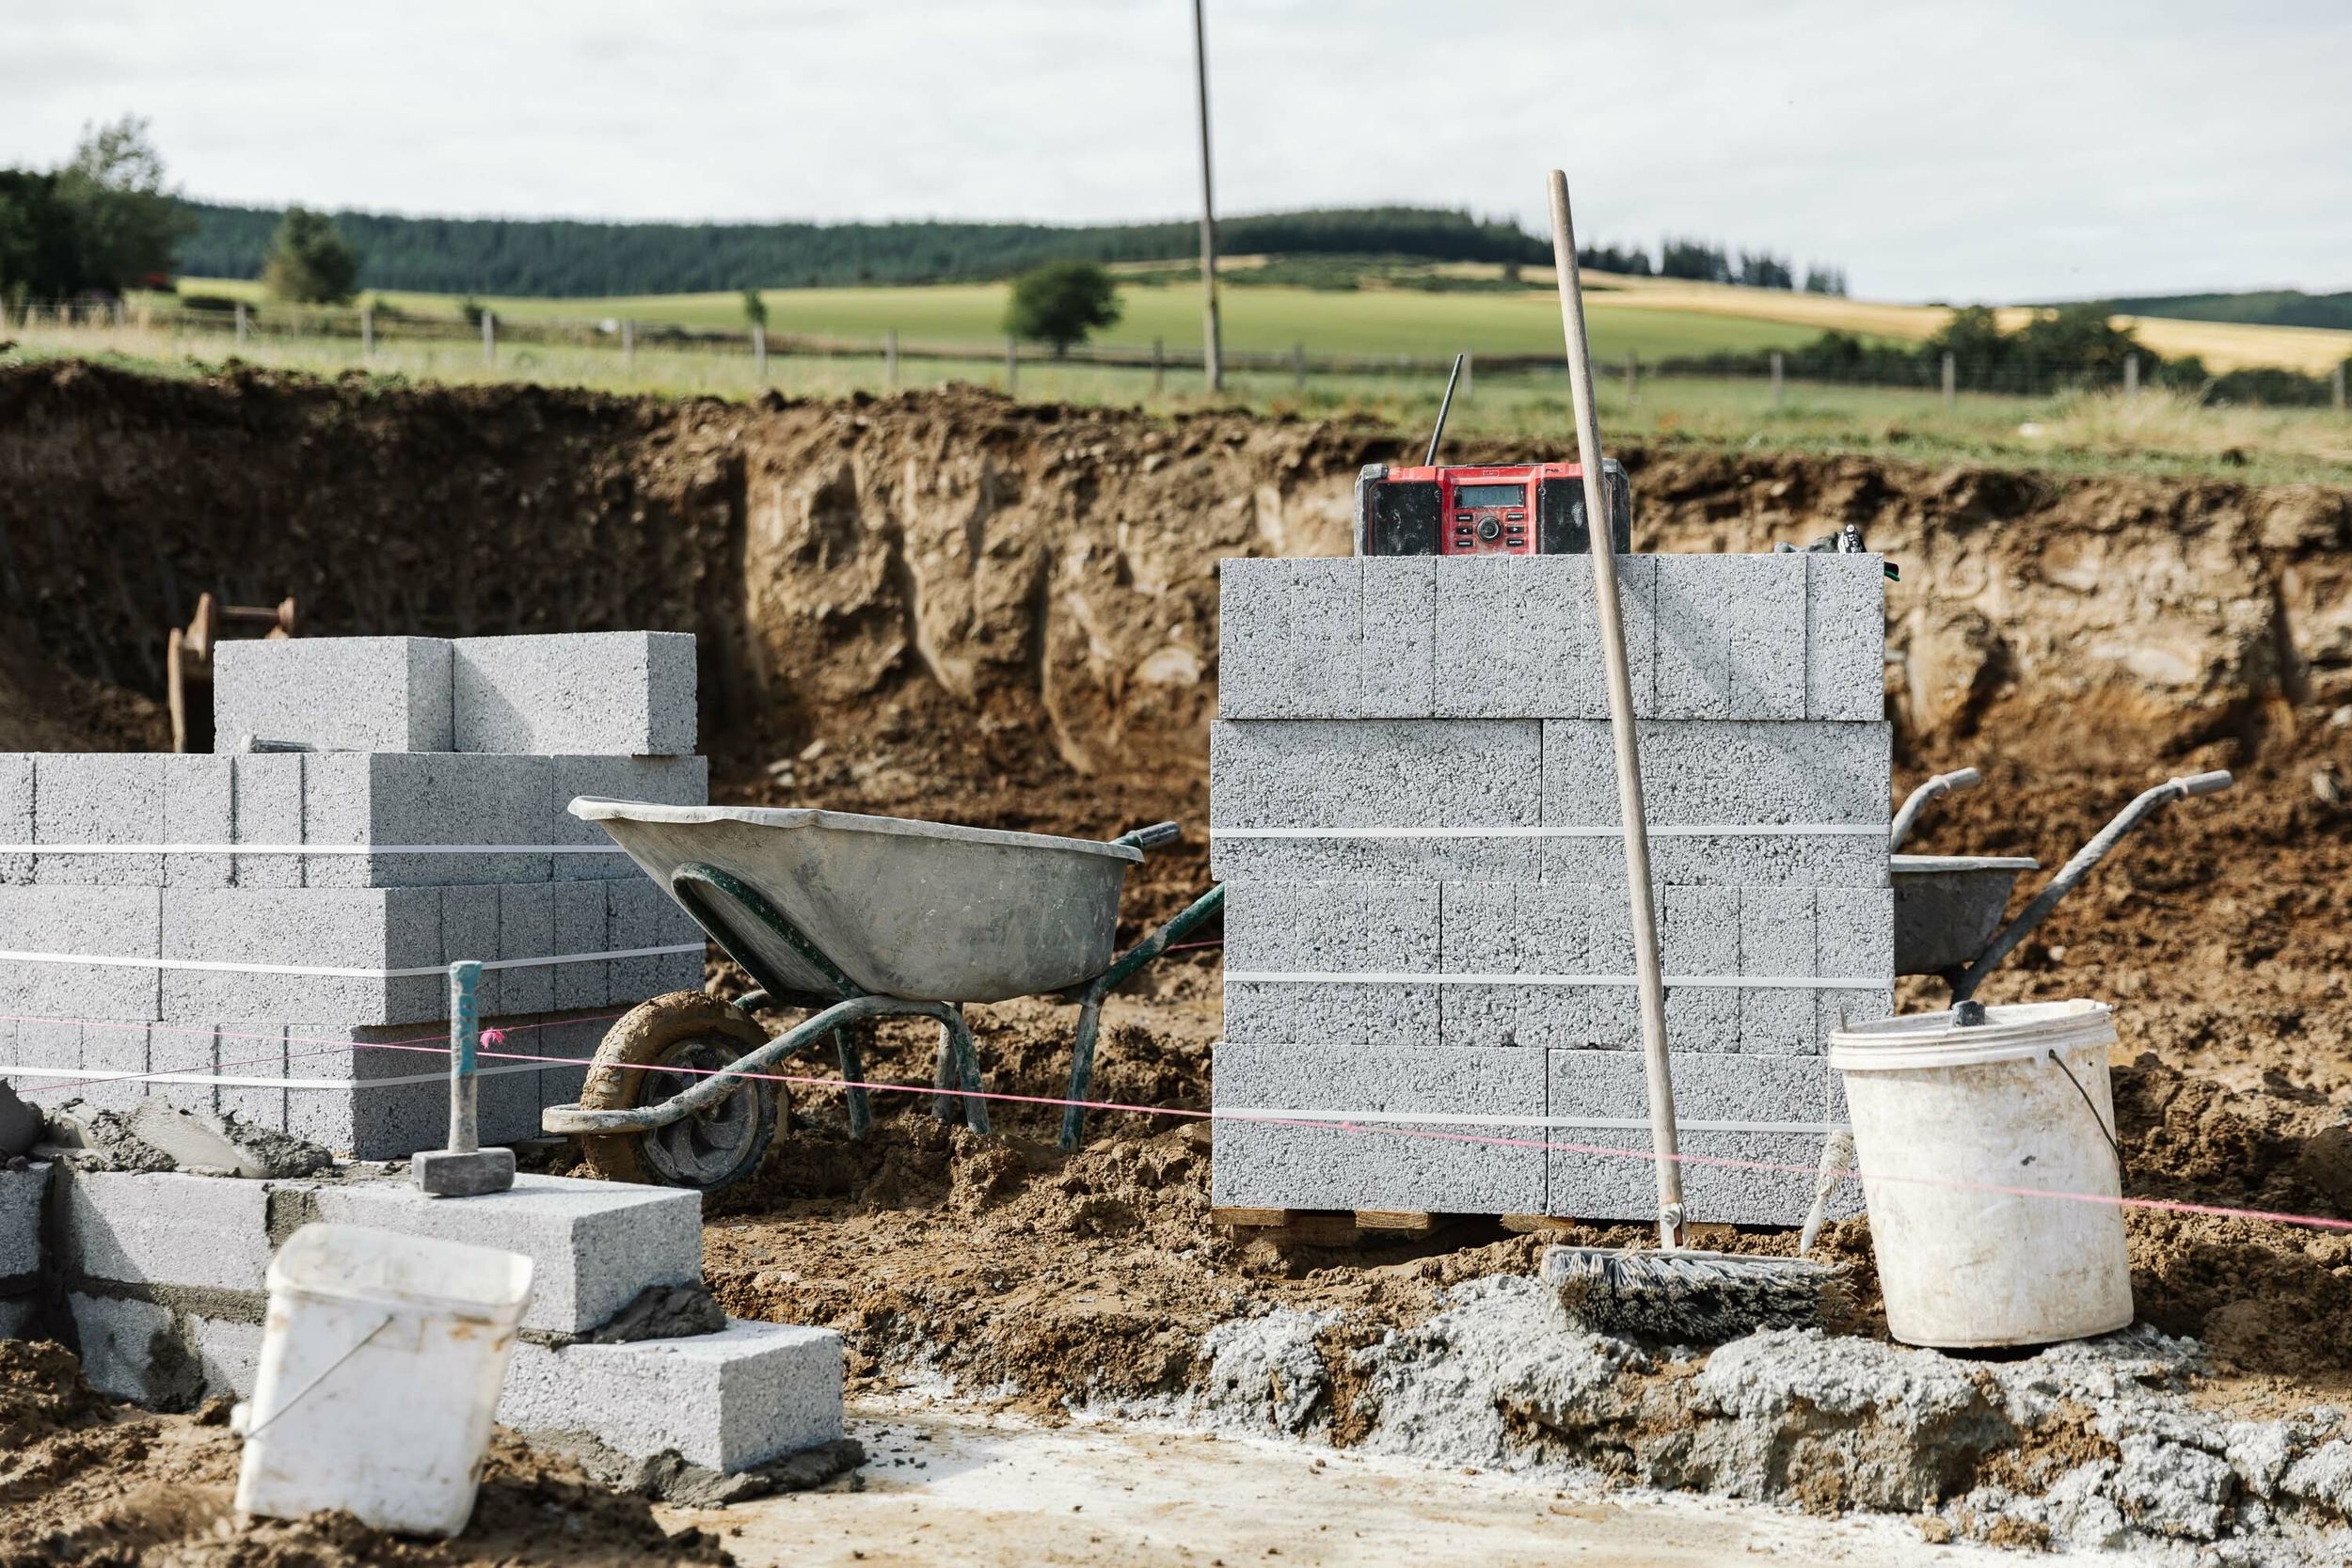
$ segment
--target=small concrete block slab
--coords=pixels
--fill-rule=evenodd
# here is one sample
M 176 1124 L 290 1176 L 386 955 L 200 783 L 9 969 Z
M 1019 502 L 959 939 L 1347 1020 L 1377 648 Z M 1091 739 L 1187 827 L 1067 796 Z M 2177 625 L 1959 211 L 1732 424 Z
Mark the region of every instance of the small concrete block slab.
M 1815 976 L 1815 896 L 1811 888 L 1751 886 L 1739 889 L 1739 974 L 1752 977 L 1799 978 Z M 1785 1055 L 1816 1053 L 1821 1049 L 1815 1028 L 1815 993 L 1811 989 L 1744 987 L 1740 990 L 1740 1049 L 1744 1053 Z
M 431 887 L 164 890 L 164 958 L 254 966 L 249 969 L 167 970 L 164 982 L 164 1016 L 167 1021 L 200 1022 L 230 1018 L 339 1018 L 368 1024 L 412 1023 L 447 1013 L 441 924 L 442 889 Z M 356 974 L 285 973 L 289 969 L 360 971 Z M 387 974 L 373 972 L 410 970 L 425 973 Z
M 43 1262 L 41 1226 L 43 1207 L 53 1168 L 47 1162 L 29 1162 L 23 1169 L 0 1169 L 0 1295 L 14 1296 L 31 1289 Z
M 1609 707 L 1590 556 L 1543 556 L 1522 561 L 1542 586 L 1535 603 L 1537 617 L 1532 638 L 1547 651 L 1534 715 L 1549 718 L 1608 719 Z M 1635 716 L 1651 717 L 1657 713 L 1657 556 L 1616 556 L 1620 617 Z
M 1436 562 L 1436 642 L 1438 664 L 1433 712 L 1441 719 L 1523 719 L 1540 712 L 1540 693 L 1547 666 L 1558 654 L 1535 634 L 1553 585 L 1534 560 L 1502 556 L 1440 557 Z
M 1419 1047 L 1364 1047 L 1310 1043 L 1261 1045 L 1223 1041 L 1213 1049 L 1213 1104 L 1220 1116 L 1214 1133 L 1213 1202 L 1220 1206 L 1428 1211 L 1450 1213 L 1540 1212 L 1545 1180 L 1542 1149 L 1480 1139 L 1508 1138 L 1538 1143 L 1530 1126 L 1474 1119 L 1542 1117 L 1546 1053 L 1521 1050 L 1434 1051 Z M 1278 1120 L 1221 1119 L 1229 1112 L 1365 1117 L 1351 1127 L 1286 1125 Z M 1414 1113 L 1473 1119 L 1423 1122 L 1389 1118 Z
M 164 755 L 164 842 L 172 845 L 230 845 L 234 839 L 233 759 L 224 755 L 193 753 Z M 165 886 L 217 888 L 232 885 L 233 857 L 228 853 L 170 852 L 164 864 Z
M 263 1332 L 262 1323 L 211 1318 L 146 1300 L 74 1291 L 65 1297 L 86 1376 L 103 1393 L 153 1409 L 187 1411 L 215 1397 L 250 1397 Z
M 239 752 L 246 738 L 298 744 L 317 752 L 444 752 L 453 750 L 451 644 L 447 640 L 411 637 L 361 637 L 230 641 L 215 647 L 215 750 Z
M 1851 1024 L 1892 1016 L 1894 966 L 1893 894 L 1891 887 L 1835 887 L 1817 888 L 1816 974 L 1821 977 L 1852 977 L 1880 982 L 1853 988 L 1827 989 L 1815 991 L 1816 1037 L 1825 1043 L 1830 1032 Z
M 156 845 L 166 842 L 165 757 L 157 754 L 95 753 L 38 753 L 35 760 L 35 841 L 40 845 Z M 40 884 L 77 887 L 150 887 L 163 884 L 163 856 L 152 852 L 86 854 L 43 850 L 38 856 L 34 879 Z
M 497 1414 L 501 1423 L 530 1435 L 587 1433 L 611 1449 L 642 1460 L 672 1451 L 688 1462 L 725 1473 L 742 1470 L 837 1438 L 842 1434 L 844 1361 L 840 1338 L 832 1330 L 732 1320 L 717 1334 L 606 1345 L 580 1343 L 555 1350 L 526 1341 L 516 1344 Z
M 459 1201 L 432 1199 L 403 1181 L 316 1183 L 312 1199 L 315 1218 L 521 1252 L 534 1260 L 533 1291 L 521 1326 L 559 1333 L 583 1333 L 602 1325 L 647 1287 L 693 1283 L 701 1278 L 701 1194 L 692 1192 L 525 1173 L 506 1191 Z
M 561 956 L 606 951 L 609 893 L 603 881 L 559 880 L 552 885 L 552 952 Z M 551 967 L 552 1010 L 603 1007 L 610 998 L 609 963 L 602 961 L 564 963 Z
M 511 851 L 514 847 L 545 846 L 552 830 L 552 763 L 544 756 L 389 753 L 316 755 L 308 759 L 304 776 L 304 844 L 342 846 L 495 846 L 509 852 L 305 855 L 305 885 L 325 888 L 546 882 L 550 877 L 550 856 Z
M 497 885 L 482 884 L 440 888 L 443 962 L 471 960 L 487 964 L 503 956 L 502 888 Z M 516 1010 L 506 1006 L 505 975 L 510 972 L 485 968 L 478 978 L 476 988 L 476 1017 L 493 1017 Z
M 258 1291 L 274 1247 L 268 1220 L 273 1183 L 184 1174 L 70 1171 L 61 1177 L 63 1205 L 58 1266 L 67 1275 L 130 1285 Z
M 1439 893 L 1435 883 L 1388 887 L 1353 884 L 1228 883 L 1223 1028 L 1227 1038 L 1247 1041 L 1421 1045 L 1438 1037 L 1439 1022 L 1438 986 L 1412 984 L 1239 980 L 1231 975 L 1250 973 L 1340 973 L 1436 974 L 1439 958 Z
M 632 757 L 605 755 L 562 755 L 549 757 L 551 794 L 545 828 L 536 841 L 555 846 L 595 846 L 598 854 L 567 853 L 553 856 L 551 873 L 555 880 L 600 880 L 635 874 L 635 868 L 600 824 L 571 816 L 567 807 L 576 797 L 596 797 L 662 804 L 693 805 L 708 803 L 708 760 L 699 756 Z
M 1718 556 L 1730 595 L 1727 619 L 1730 686 L 1728 717 L 1735 720 L 1793 721 L 1804 718 L 1808 674 L 1807 570 L 1804 553 Z
M 1230 719 L 1353 719 L 1361 711 L 1360 641 L 1365 630 L 1360 612 L 1361 573 L 1359 561 L 1350 558 L 1294 560 L 1227 559 L 1219 562 L 1218 713 Z
M 0 843 L 30 847 L 36 842 L 35 813 L 35 753 L 24 752 L 0 753 Z M 0 854 L 0 885 L 32 884 L 36 876 L 36 856 L 29 848 Z
M 554 884 L 543 882 L 526 885 L 506 885 L 500 889 L 500 958 L 545 958 L 560 951 L 554 946 Z M 500 971 L 500 1011 L 531 1015 L 553 1010 L 555 967 L 543 964 Z
M 472 752 L 558 754 L 689 755 L 696 750 L 695 637 L 690 633 L 629 631 L 459 639 L 453 647 L 454 751 Z
M 240 845 L 280 847 L 299 845 L 303 839 L 303 786 L 305 757 L 302 753 L 247 753 L 232 756 L 234 842 Z M 233 882 L 240 887 L 299 887 L 304 879 L 304 860 L 299 854 L 239 854 L 234 859 Z
M 1653 558 L 1657 580 L 1656 621 L 1656 718 L 1668 721 L 1720 720 L 1731 718 L 1730 626 L 1734 598 L 1732 585 L 1721 563 L 1727 558 L 1705 555 L 1666 555 Z
M 21 953 L 152 959 L 159 956 L 164 890 L 152 885 L 109 887 L 0 886 L 0 950 Z M 0 961 L 0 1009 L 22 1017 L 151 1021 L 159 1016 L 160 973 L 153 968 L 14 959 Z
M 1876 721 L 1884 718 L 1884 594 L 1883 556 L 1867 553 L 1807 553 L 1807 657 L 1804 714 L 1809 720 Z
M 1436 558 L 1374 557 L 1361 559 L 1360 714 L 1366 718 L 1428 718 L 1434 716 L 1437 670 L 1436 610 Z
M 1667 977 L 1728 978 L 1739 975 L 1740 895 L 1737 887 L 1667 885 L 1657 904 L 1661 959 Z M 1668 1040 L 1675 1051 L 1700 1053 L 1737 1053 L 1740 1046 L 1740 990 L 1734 986 L 1667 986 L 1664 998 Z
M 607 951 L 627 952 L 661 947 L 685 947 L 688 951 L 608 960 L 607 973 L 609 1004 L 621 1007 L 673 991 L 700 989 L 703 983 L 704 934 L 666 892 L 646 879 L 609 880 L 601 884 L 607 891 Z

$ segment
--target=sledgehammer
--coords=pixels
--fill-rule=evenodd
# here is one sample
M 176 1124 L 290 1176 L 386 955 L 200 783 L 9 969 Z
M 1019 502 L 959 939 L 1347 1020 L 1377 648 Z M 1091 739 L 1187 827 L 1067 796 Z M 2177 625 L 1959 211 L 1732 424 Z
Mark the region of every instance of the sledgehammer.
M 449 965 L 451 986 L 450 1117 L 448 1148 L 416 1153 L 411 1165 L 415 1186 L 430 1196 L 481 1196 L 512 1189 L 516 1172 L 515 1151 L 507 1148 L 481 1148 L 478 1142 L 477 1013 L 476 992 L 483 965 L 468 959 Z

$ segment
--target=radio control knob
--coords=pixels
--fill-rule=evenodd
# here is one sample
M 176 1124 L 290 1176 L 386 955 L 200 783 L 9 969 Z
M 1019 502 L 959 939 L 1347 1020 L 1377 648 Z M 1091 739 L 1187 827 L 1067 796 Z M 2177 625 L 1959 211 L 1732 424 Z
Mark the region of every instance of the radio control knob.
M 1501 535 L 1501 523 L 1492 516 L 1482 518 L 1478 526 L 1478 534 L 1482 540 L 1491 542 Z

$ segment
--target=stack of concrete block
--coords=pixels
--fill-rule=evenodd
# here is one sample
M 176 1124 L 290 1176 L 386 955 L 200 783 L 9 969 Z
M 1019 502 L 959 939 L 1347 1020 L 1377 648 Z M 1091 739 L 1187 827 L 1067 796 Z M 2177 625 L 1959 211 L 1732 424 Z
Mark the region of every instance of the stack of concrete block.
M 505 1194 L 435 1200 L 397 1179 L 240 1180 L 193 1175 L 60 1171 L 48 1298 L 70 1324 L 87 1375 L 102 1391 L 153 1407 L 185 1409 L 215 1396 L 250 1397 L 265 1316 L 264 1273 L 271 1255 L 300 1226 L 319 1220 L 509 1249 L 533 1259 L 533 1283 L 497 1418 L 525 1434 L 590 1439 L 633 1460 L 669 1453 L 710 1469 L 734 1472 L 841 1436 L 843 1363 L 839 1338 L 829 1330 L 731 1321 L 721 1333 L 610 1344 L 590 1339 L 645 1291 L 701 1282 L 701 1196 L 687 1192 L 525 1175 Z
M 1224 1033 L 1215 1053 L 1215 1202 L 1229 1207 L 1434 1211 L 1646 1220 L 1656 1210 L 1615 770 L 1588 557 L 1225 561 L 1221 573 L 1220 718 L 1212 730 L 1213 872 L 1228 885 Z M 1641 752 L 1689 1211 L 1693 1220 L 1788 1224 L 1804 1216 L 1825 1130 L 1843 1116 L 1822 1055 L 1830 1029 L 1892 1011 L 1893 915 L 1888 876 L 1890 729 L 1883 715 L 1883 566 L 1876 555 L 1619 557 L 1620 594 Z
M 506 1037 L 484 1060 L 483 1137 L 504 1142 L 535 1135 L 542 1107 L 577 1099 L 584 1069 L 501 1061 L 495 1052 L 585 1060 L 611 1017 L 651 995 L 701 985 L 703 939 L 690 918 L 567 802 L 583 794 L 690 805 L 707 801 L 707 770 L 695 747 L 694 638 L 642 632 L 478 639 L 363 638 L 225 642 L 215 653 L 216 732 L 224 752 L 202 755 L 34 753 L 0 757 L 0 1073 L 40 1099 L 123 1107 L 151 1093 L 195 1110 L 230 1110 L 363 1158 L 389 1158 L 444 1142 L 449 962 L 485 961 L 479 1014 Z

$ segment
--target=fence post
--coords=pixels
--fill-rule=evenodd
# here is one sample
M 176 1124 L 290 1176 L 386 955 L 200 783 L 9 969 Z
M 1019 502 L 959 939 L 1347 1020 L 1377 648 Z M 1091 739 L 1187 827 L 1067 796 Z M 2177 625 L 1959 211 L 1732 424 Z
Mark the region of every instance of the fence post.
M 1292 362 L 1295 390 L 1303 391 L 1306 384 L 1306 361 L 1303 342 L 1295 342 L 1292 354 Z
M 495 313 L 485 308 L 481 314 L 482 341 L 485 365 L 494 365 L 496 360 L 496 342 Z
M 764 383 L 767 377 L 767 348 L 764 325 L 753 322 L 751 330 L 755 379 Z
M 625 317 L 620 324 L 621 330 L 622 351 L 625 367 L 633 367 L 634 341 L 633 321 Z
M 1463 368 L 1458 395 L 1466 402 L 1470 399 L 1474 384 L 1474 353 L 1465 350 L 1463 356 Z
M 895 388 L 898 382 L 899 365 L 898 338 L 895 327 L 885 330 L 884 341 L 885 373 L 887 384 Z
M 1943 356 L 1941 369 L 1943 400 L 1947 409 L 1955 405 L 1957 383 L 1955 355 L 1947 350 Z
M 374 326 L 373 307 L 362 306 L 359 314 L 359 323 L 362 353 L 363 356 L 372 356 L 374 347 Z
M 1776 409 L 1785 404 L 1785 356 L 1781 350 L 1773 350 L 1771 354 L 1771 381 L 1772 404 Z
M 1165 377 L 1165 359 L 1163 340 L 1156 336 L 1152 341 L 1152 390 L 1155 397 L 1163 392 Z M 2341 390 L 2341 367 L 2339 367 L 2339 390 Z
M 236 346 L 241 349 L 246 345 L 247 334 L 247 310 L 244 300 L 234 301 L 234 339 Z
M 2334 366 L 2331 375 L 2331 402 L 2333 409 L 2340 413 L 2344 410 L 2346 404 L 2346 362 L 2340 361 Z
M 2127 354 L 2123 366 L 2123 394 L 2126 399 L 2136 398 L 2138 390 L 2139 377 L 2139 367 L 2137 354 Z
M 1007 339 L 1006 360 L 1007 390 L 1009 396 L 1017 390 L 1018 359 L 1017 355 L 1017 339 L 1009 334 Z

